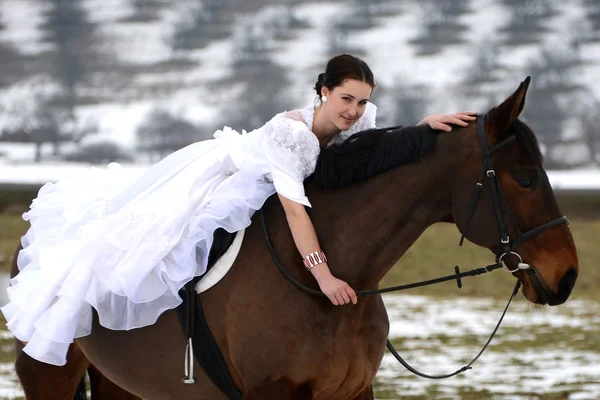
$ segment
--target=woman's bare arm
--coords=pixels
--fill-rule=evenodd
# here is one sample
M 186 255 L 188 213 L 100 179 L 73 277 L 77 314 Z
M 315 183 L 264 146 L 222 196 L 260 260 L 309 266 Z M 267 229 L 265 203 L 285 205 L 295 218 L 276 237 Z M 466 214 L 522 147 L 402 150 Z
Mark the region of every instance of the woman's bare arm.
M 311 220 L 306 211 L 304 205 L 295 202 L 281 195 L 278 195 L 283 206 L 289 226 L 297 248 L 303 258 L 313 252 L 321 250 L 315 230 Z M 327 263 L 322 263 L 312 268 L 311 272 L 319 284 L 322 291 L 331 300 L 334 305 L 348 304 L 350 302 L 356 304 L 357 298 L 354 290 L 345 282 L 334 277 L 330 271 Z

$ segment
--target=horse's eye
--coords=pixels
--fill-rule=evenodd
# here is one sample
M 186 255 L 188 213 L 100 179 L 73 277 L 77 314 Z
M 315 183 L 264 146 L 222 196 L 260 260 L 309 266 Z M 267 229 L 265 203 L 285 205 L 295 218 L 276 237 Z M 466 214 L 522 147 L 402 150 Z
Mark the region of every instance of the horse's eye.
M 527 189 L 532 188 L 534 184 L 534 180 L 531 178 L 523 177 L 525 178 L 521 178 L 517 181 L 519 185 L 523 188 Z

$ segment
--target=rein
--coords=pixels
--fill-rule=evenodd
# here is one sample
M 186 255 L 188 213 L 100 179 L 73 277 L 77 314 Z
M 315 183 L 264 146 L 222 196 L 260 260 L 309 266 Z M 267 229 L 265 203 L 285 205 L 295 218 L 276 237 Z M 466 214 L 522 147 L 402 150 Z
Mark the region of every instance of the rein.
M 455 266 L 455 274 L 448 275 L 434 279 L 380 289 L 356 291 L 357 297 L 361 297 L 405 290 L 413 288 L 426 286 L 453 280 L 456 280 L 458 288 L 462 288 L 462 277 L 476 276 L 502 268 L 501 264 L 496 263 L 464 272 L 460 272 L 459 266 Z M 297 288 L 302 291 L 313 296 L 326 297 L 323 292 L 308 287 L 297 281 L 286 269 L 277 256 L 270 238 L 266 224 L 263 208 L 259 212 L 264 235 L 267 245 L 276 265 L 284 277 L 289 281 Z
M 481 148 L 483 165 L 481 177 L 477 184 L 467 212 L 467 216 L 459 245 L 462 246 L 471 218 L 474 213 L 486 176 L 490 184 L 494 209 L 497 219 L 502 251 L 497 254 L 494 264 L 464 272 L 459 271 L 459 266 L 455 266 L 455 273 L 438 278 L 380 289 L 359 291 L 355 293 L 360 297 L 374 295 L 403 290 L 435 284 L 452 280 L 456 280 L 458 288 L 462 288 L 462 277 L 476 276 L 501 268 L 510 273 L 518 271 L 531 269 L 530 265 L 523 263 L 522 258 L 514 249 L 532 237 L 552 227 L 569 223 L 565 216 L 557 217 L 526 232 L 520 230 L 499 182 L 492 164 L 491 155 L 516 139 L 516 135 L 512 135 L 491 147 L 488 146 L 485 130 L 485 115 L 477 114 L 478 119 L 477 123 L 478 137 Z M 387 347 L 392 354 L 407 370 L 416 375 L 430 379 L 442 379 L 454 376 L 471 369 L 472 364 L 483 354 L 497 332 L 510 305 L 521 285 L 521 281 L 517 280 L 513 291 L 499 320 L 484 346 L 469 364 L 452 373 L 441 375 L 428 375 L 417 370 L 408 364 L 397 352 L 388 338 Z M 297 281 L 286 269 L 278 258 L 274 249 L 268 232 L 263 207 L 259 212 L 266 242 L 275 264 L 287 280 L 300 290 L 313 296 L 326 297 L 321 291 L 310 288 Z M 511 242 L 508 235 L 503 213 L 503 208 L 506 213 L 513 228 L 517 234 L 517 238 Z M 514 269 L 509 269 L 503 265 L 504 257 L 515 256 L 520 260 Z
M 380 289 L 357 291 L 357 296 L 361 297 L 403 290 L 435 284 L 452 280 L 456 280 L 458 288 L 462 288 L 462 277 L 475 276 L 502 268 L 502 264 L 496 263 L 481 268 L 477 268 L 466 272 L 460 272 L 459 267 L 455 265 L 455 274 L 449 275 L 434 279 Z M 518 280 L 512 294 L 497 324 L 485 345 L 470 363 L 463 367 L 452 373 L 441 375 L 430 375 L 420 372 L 409 364 L 401 357 L 388 338 L 387 343 L 387 347 L 393 356 L 408 370 L 414 374 L 429 379 L 445 379 L 459 374 L 472 368 L 471 366 L 483 353 L 487 348 L 498 330 L 512 300 L 518 292 L 521 282 Z M 313 296 L 326 297 L 324 293 L 310 288 L 297 281 L 286 269 L 280 261 L 276 254 L 268 232 L 263 209 L 259 211 L 264 235 L 267 245 L 275 263 L 283 276 L 297 288 L 302 291 Z

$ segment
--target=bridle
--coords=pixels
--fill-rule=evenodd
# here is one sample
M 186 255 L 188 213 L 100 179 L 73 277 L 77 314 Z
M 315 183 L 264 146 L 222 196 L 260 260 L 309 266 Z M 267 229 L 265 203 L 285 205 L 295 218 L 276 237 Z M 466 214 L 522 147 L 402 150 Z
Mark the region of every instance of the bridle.
M 534 236 L 548 229 L 564 223 L 569 224 L 565 216 L 558 217 L 525 232 L 521 231 L 507 201 L 492 164 L 492 154 L 516 140 L 516 135 L 512 135 L 491 147 L 488 145 L 485 130 L 485 115 L 477 114 L 477 122 L 478 138 L 482 152 L 483 166 L 481 177 L 476 186 L 475 191 L 468 209 L 466 220 L 459 245 L 462 246 L 471 219 L 473 215 L 486 177 L 490 184 L 493 204 L 500 234 L 501 251 L 496 255 L 494 264 L 464 272 L 460 271 L 459 267 L 455 265 L 455 273 L 439 278 L 381 289 L 356 291 L 358 297 L 373 295 L 409 289 L 453 280 L 457 281 L 457 286 L 461 289 L 463 277 L 480 275 L 501 268 L 511 273 L 532 268 L 527 264 L 523 263 L 522 257 L 514 250 L 519 246 Z M 521 284 L 519 279 L 497 324 L 482 349 L 469 364 L 452 373 L 441 375 L 429 375 L 418 371 L 402 359 L 388 339 L 387 347 L 397 360 L 412 373 L 430 379 L 441 379 L 451 377 L 470 369 L 472 364 L 481 356 L 491 342 L 499 328 L 512 300 L 517 294 Z M 273 259 L 278 268 L 285 278 L 300 290 L 311 295 L 323 297 L 325 296 L 321 291 L 310 288 L 297 281 L 287 270 L 277 257 L 268 232 L 263 208 L 259 211 L 266 242 Z M 509 237 L 503 214 L 504 209 L 517 236 L 512 242 Z M 519 261 L 516 268 L 510 269 L 503 265 L 504 259 L 511 255 L 516 256 Z
M 478 137 L 481 149 L 483 161 L 482 173 L 480 179 L 477 183 L 475 189 L 468 211 L 464 229 L 458 246 L 462 246 L 463 242 L 468 230 L 470 221 L 474 213 L 485 178 L 487 177 L 489 182 L 492 193 L 492 200 L 500 234 L 500 241 L 502 250 L 496 255 L 496 263 L 502 264 L 504 258 L 513 255 L 517 257 L 519 261 L 516 267 L 511 270 L 504 266 L 502 268 L 508 272 L 515 272 L 521 269 L 527 269 L 532 268 L 527 264 L 523 263 L 522 257 L 514 250 L 519 246 L 532 237 L 548 229 L 561 224 L 568 224 L 567 216 L 561 216 L 553 219 L 526 232 L 522 232 L 519 227 L 509 205 L 503 190 L 498 180 L 492 164 L 492 154 L 514 141 L 517 137 L 514 134 L 496 144 L 490 148 L 488 145 L 485 133 L 485 116 L 478 115 L 477 125 Z M 511 243 L 503 216 L 503 209 L 504 209 L 517 236 Z

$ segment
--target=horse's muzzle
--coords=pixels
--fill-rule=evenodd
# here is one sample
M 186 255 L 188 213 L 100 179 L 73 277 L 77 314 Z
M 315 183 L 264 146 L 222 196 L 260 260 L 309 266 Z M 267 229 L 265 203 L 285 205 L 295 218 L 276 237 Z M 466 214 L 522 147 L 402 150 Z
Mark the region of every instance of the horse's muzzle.
M 569 297 L 575 284 L 578 274 L 577 270 L 572 266 L 562 277 L 558 285 L 558 292 L 555 292 L 549 289 L 547 285 L 541 280 L 534 269 L 525 270 L 528 276 L 532 285 L 536 292 L 537 296 L 535 303 L 540 304 L 546 304 L 553 306 L 563 304 Z

